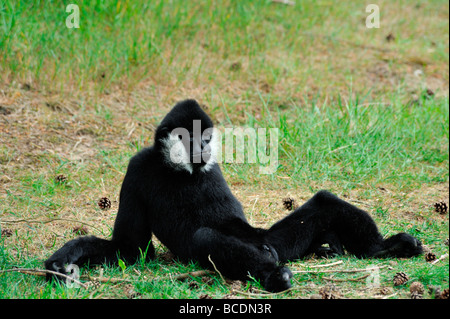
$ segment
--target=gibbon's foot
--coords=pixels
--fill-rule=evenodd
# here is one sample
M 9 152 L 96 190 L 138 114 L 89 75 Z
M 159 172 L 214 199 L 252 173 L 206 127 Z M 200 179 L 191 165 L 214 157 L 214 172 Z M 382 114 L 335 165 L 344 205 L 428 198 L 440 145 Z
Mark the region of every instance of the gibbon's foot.
M 68 275 L 66 271 L 66 267 L 60 262 L 56 261 L 47 261 L 45 264 L 45 268 L 48 270 L 53 271 L 59 273 L 63 275 Z M 66 277 L 60 276 L 56 274 L 47 273 L 46 275 L 46 279 L 47 281 L 54 280 L 60 282 L 66 282 Z
M 267 291 L 274 292 L 280 292 L 291 288 L 290 280 L 293 276 L 291 271 L 287 267 L 279 266 L 271 273 L 267 277 L 262 283 L 264 287 Z
M 381 258 L 390 257 L 407 258 L 419 255 L 423 253 L 422 243 L 417 239 L 411 235 L 406 233 L 399 233 L 384 240 L 383 245 L 383 249 L 376 252 L 371 256 Z
M 47 270 L 53 271 L 57 273 L 48 273 L 46 275 L 46 280 L 48 281 L 52 281 L 67 284 L 71 282 L 71 278 L 78 279 L 79 277 L 79 269 L 77 265 L 73 264 L 63 265 L 59 262 L 54 261 L 50 264 L 46 265 Z M 62 276 L 58 275 L 58 273 L 64 275 L 66 276 Z
M 330 247 L 321 246 L 316 250 L 314 252 L 315 255 L 320 258 L 334 258 L 339 256 L 343 254 L 335 250 Z

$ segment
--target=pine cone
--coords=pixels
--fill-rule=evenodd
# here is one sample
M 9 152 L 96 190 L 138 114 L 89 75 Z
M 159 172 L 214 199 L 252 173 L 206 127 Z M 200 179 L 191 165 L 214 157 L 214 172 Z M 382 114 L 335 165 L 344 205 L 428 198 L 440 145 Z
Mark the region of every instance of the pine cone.
M 86 284 L 88 288 L 94 289 L 98 289 L 101 285 L 101 283 L 97 280 L 99 279 L 91 279 L 91 280 L 85 283 Z
M 72 232 L 78 235 L 87 235 L 88 233 L 88 228 L 85 226 L 76 226 L 78 227 L 74 227 L 72 231 L 74 231 Z
M 9 229 L 5 228 L 3 229 L 1 229 L 1 233 L 0 238 L 5 237 L 9 237 L 13 235 L 13 231 Z
M 379 293 L 380 294 L 385 295 L 389 295 L 393 293 L 393 291 L 392 287 L 380 287 L 378 291 Z
M 409 289 L 410 289 L 411 294 L 416 293 L 422 295 L 424 292 L 424 287 L 422 283 L 417 281 L 411 284 Z
M 283 199 L 283 205 L 285 208 L 286 209 L 290 211 L 295 209 L 297 206 L 295 202 L 295 199 L 288 197 Z
M 198 289 L 200 288 L 199 284 L 195 281 L 190 281 L 188 285 L 189 289 Z
M 427 252 L 425 255 L 425 259 L 427 262 L 431 262 L 435 260 L 436 260 L 436 256 L 435 254 L 431 252 Z
M 434 204 L 435 211 L 441 214 L 446 214 L 448 212 L 448 208 L 446 203 L 444 202 L 438 202 Z
M 417 292 L 411 292 L 411 299 L 423 299 L 423 295 Z
M 208 276 L 202 276 L 201 280 L 203 284 L 210 285 L 212 285 L 215 281 L 214 279 Z M 231 287 L 233 287 L 233 284 L 231 284 Z
M 428 88 L 427 87 L 426 92 L 427 96 L 434 96 L 435 93 L 430 89 Z
M 65 175 L 61 174 L 57 175 L 55 178 L 55 182 L 58 184 L 62 184 L 66 182 L 67 182 L 67 177 Z
M 101 198 L 98 202 L 98 206 L 103 210 L 109 210 L 107 209 L 111 208 L 111 201 L 106 197 Z
M 389 42 L 393 41 L 395 40 L 395 36 L 391 33 L 389 33 L 386 37 L 386 41 Z
M 449 299 L 449 288 L 448 288 L 446 289 L 445 289 L 441 292 L 439 300 L 440 299 Z
M 428 289 L 429 294 L 435 299 L 440 299 L 441 294 L 441 290 L 439 286 L 429 286 Z
M 335 285 L 327 285 L 319 289 L 319 293 L 322 299 L 337 299 L 338 297 L 338 293 L 336 288 Z
M 409 280 L 409 278 L 407 274 L 403 272 L 399 272 L 394 275 L 393 280 L 394 285 L 397 286 L 401 285 L 405 283 Z

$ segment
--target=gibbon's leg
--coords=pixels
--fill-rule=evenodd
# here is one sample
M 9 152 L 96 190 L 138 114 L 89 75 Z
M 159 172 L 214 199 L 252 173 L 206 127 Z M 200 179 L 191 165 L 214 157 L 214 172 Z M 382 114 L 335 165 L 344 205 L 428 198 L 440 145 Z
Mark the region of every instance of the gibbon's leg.
M 207 227 L 203 227 L 196 231 L 193 237 L 194 255 L 203 267 L 214 269 L 214 265 L 221 274 L 231 279 L 248 280 L 249 275 L 261 281 L 261 283 L 266 290 L 276 292 L 285 290 L 291 287 L 290 280 L 292 273 L 288 268 L 278 265 L 277 260 L 267 245 L 255 245 L 244 242 L 233 236 L 225 235 L 218 231 Z
M 304 204 L 289 215 L 275 224 L 268 230 L 266 239 L 277 251 L 280 261 L 294 260 L 303 257 L 310 251 L 311 247 L 316 247 L 324 238 L 330 241 L 338 249 L 343 246 L 350 253 L 360 258 L 365 257 L 386 257 L 390 256 L 403 257 L 411 257 L 422 253 L 422 248 L 420 242 L 409 234 L 401 233 L 384 240 L 375 223 L 368 213 L 344 201 L 327 191 L 320 191 Z M 327 237 L 331 232 L 332 238 Z
M 143 216 L 145 216 L 145 212 L 139 205 L 137 200 L 129 196 L 121 196 L 118 214 L 115 223 L 112 240 L 103 239 L 92 236 L 79 237 L 68 242 L 45 261 L 45 265 L 46 269 L 66 274 L 66 266 L 73 264 L 78 266 L 82 266 L 86 264 L 93 265 L 105 263 L 116 263 L 119 257 L 129 263 L 133 263 L 142 255 L 146 253 L 146 259 L 154 258 L 154 248 L 150 240 L 152 235 L 150 225 Z M 57 276 L 48 275 L 47 279 L 55 278 L 62 279 Z

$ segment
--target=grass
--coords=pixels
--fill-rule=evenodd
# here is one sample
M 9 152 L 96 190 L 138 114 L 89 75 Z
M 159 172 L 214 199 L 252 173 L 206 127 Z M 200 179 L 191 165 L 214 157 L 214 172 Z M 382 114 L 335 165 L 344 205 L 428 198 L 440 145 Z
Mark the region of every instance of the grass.
M 222 163 L 222 170 L 233 192 L 243 204 L 248 219 L 254 226 L 267 227 L 288 213 L 282 208 L 281 199 L 290 195 L 302 204 L 319 189 L 326 188 L 371 213 L 384 235 L 405 231 L 417 237 L 439 257 L 448 253 L 448 214 L 440 215 L 432 209 L 435 202 L 448 201 L 449 141 L 448 80 L 448 3 L 444 1 L 394 2 L 380 0 L 381 29 L 365 28 L 365 6 L 347 2 L 302 1 L 291 7 L 264 1 L 245 2 L 241 1 L 80 1 L 80 29 L 66 29 L 65 1 L 32 2 L 0 0 L 0 229 L 0 270 L 19 268 L 42 268 L 42 261 L 65 242 L 77 236 L 74 229 L 84 226 L 90 234 L 109 238 L 117 209 L 120 186 L 129 159 L 135 152 L 152 143 L 154 129 L 174 102 L 189 97 L 196 98 L 204 105 L 218 127 L 278 128 L 278 168 L 274 174 L 259 174 L 259 164 Z M 166 247 L 157 244 L 157 260 L 128 265 L 124 268 L 108 266 L 82 271 L 83 275 L 123 278 L 129 280 L 121 283 L 104 283 L 88 289 L 49 285 L 40 277 L 14 272 L 0 273 L 0 298 L 7 298 L 225 298 L 308 298 L 333 285 L 335 295 L 344 298 L 409 298 L 409 284 L 414 281 L 446 289 L 449 282 L 448 257 L 433 265 L 420 256 L 412 259 L 359 260 L 347 255 L 331 260 L 312 258 L 289 263 L 292 270 L 336 269 L 336 273 L 296 273 L 292 292 L 263 296 L 258 282 L 236 283 L 225 282 L 216 274 L 198 276 L 182 281 L 174 280 L 172 276 L 202 269 L 196 264 L 185 265 L 167 257 Z M 369 290 L 363 273 L 342 273 L 337 270 L 364 269 L 371 265 L 380 265 L 380 288 Z M 411 278 L 404 286 L 393 286 L 392 277 L 402 270 Z M 96 201 L 104 195 L 112 200 L 112 210 L 102 211 Z M 54 178 L 61 173 L 67 177 L 67 183 L 57 183 Z M 336 261 L 340 265 L 316 268 Z M 423 298 L 434 297 L 426 291 Z
M 317 181 L 338 180 L 352 188 L 355 184 L 363 182 L 375 184 L 396 183 L 404 187 L 417 187 L 420 183 L 437 182 L 445 182 L 448 176 L 447 168 L 445 164 L 448 153 L 448 146 L 446 142 L 448 138 L 448 99 L 428 101 L 427 97 L 422 97 L 420 108 L 406 106 L 396 99 L 386 104 L 353 100 L 344 102 L 338 98 L 333 107 L 315 105 L 314 101 L 311 105 L 291 105 L 288 112 L 277 110 L 275 115 L 269 111 L 259 121 L 249 114 L 249 120 L 255 127 L 279 127 L 282 159 L 277 175 L 289 176 L 291 180 L 302 183 L 310 179 Z M 393 117 L 397 122 L 392 125 Z

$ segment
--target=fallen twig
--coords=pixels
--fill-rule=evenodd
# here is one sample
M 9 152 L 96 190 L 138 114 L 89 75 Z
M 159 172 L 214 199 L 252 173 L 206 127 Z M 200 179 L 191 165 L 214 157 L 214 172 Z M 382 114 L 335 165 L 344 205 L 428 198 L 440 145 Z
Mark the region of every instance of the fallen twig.
M 366 207 L 370 207 L 372 206 L 364 202 L 358 200 L 350 199 L 347 201 L 351 202 L 366 206 Z
M 306 271 L 300 270 L 296 271 L 292 271 L 292 273 L 296 274 L 297 273 L 340 273 L 353 273 L 370 271 L 384 268 L 389 266 L 387 265 L 382 265 L 384 266 L 379 266 L 361 269 L 356 269 L 336 270 L 329 270 L 309 271 L 304 270 Z
M 269 297 L 284 294 L 291 291 L 301 289 L 301 287 L 294 287 L 278 292 L 275 293 L 265 292 L 258 293 L 246 292 L 239 290 L 235 289 L 231 289 L 231 292 L 234 293 L 243 295 L 251 297 Z
M 226 282 L 224 278 L 220 272 L 216 267 L 216 266 L 212 260 L 210 255 L 208 255 L 208 258 L 211 263 L 213 266 L 215 270 L 220 276 L 223 282 Z
M 323 279 L 330 281 L 338 282 L 353 281 L 357 281 L 362 280 L 370 276 L 370 274 L 366 274 L 366 275 L 357 278 L 341 279 L 337 278 L 323 277 Z
M 329 267 L 334 266 L 340 264 L 344 263 L 342 262 L 344 261 L 338 261 L 331 263 L 327 264 L 317 265 L 309 266 L 311 268 L 316 268 Z M 307 267 L 308 267 L 308 265 L 301 265 Z
M 23 223 L 21 222 L 28 223 L 40 223 L 45 224 L 50 223 L 56 221 L 67 221 L 82 224 L 88 226 L 101 232 L 103 230 L 99 228 L 89 223 L 88 223 L 78 220 L 66 218 L 52 218 L 54 219 L 44 220 L 23 219 L 9 220 L 0 220 L 0 223 L 6 224 Z
M 197 277 L 206 275 L 214 273 L 212 271 L 208 270 L 198 270 L 200 271 L 196 271 L 180 274 L 176 276 L 175 277 L 176 280 L 184 280 L 190 277 L 190 276 Z
M 54 271 L 43 269 L 22 268 L 12 268 L 14 269 L 10 269 L 0 270 L 0 273 L 13 272 L 19 272 L 25 274 L 37 276 L 46 276 L 46 274 L 51 274 L 65 278 L 70 280 L 78 284 L 84 288 L 88 288 L 89 287 L 78 280 L 67 275 Z
M 93 277 L 88 275 L 84 275 L 80 278 L 91 280 L 89 281 L 95 281 L 103 283 L 111 283 L 128 282 L 133 282 L 133 280 L 124 278 L 106 277 Z
M 354 143 L 350 145 L 346 145 L 342 146 L 330 151 L 329 154 L 331 154 L 339 151 L 346 148 L 352 147 L 357 145 L 357 143 Z
M 289 5 L 294 6 L 295 4 L 295 2 L 288 0 L 272 0 L 273 3 L 276 3 Z
M 399 293 L 397 292 L 394 293 L 390 295 L 384 296 L 380 298 L 376 298 L 379 299 L 388 299 L 397 295 Z
M 202 276 L 214 273 L 213 271 L 207 270 L 198 270 L 200 271 L 196 271 L 185 273 L 184 273 L 174 276 L 170 275 L 168 276 L 164 276 L 156 278 L 151 278 L 151 280 L 161 280 L 165 279 L 170 278 L 177 280 L 183 280 L 187 279 L 191 276 L 195 277 Z M 82 278 L 87 279 L 91 281 L 97 281 L 102 283 L 106 283 L 111 282 L 109 283 L 128 282 L 134 282 L 134 280 L 124 278 L 106 277 L 94 277 L 87 275 L 83 275 Z
M 448 253 L 441 256 L 441 257 L 431 262 L 432 265 L 433 263 L 433 265 L 442 260 L 450 256 L 449 255 Z

